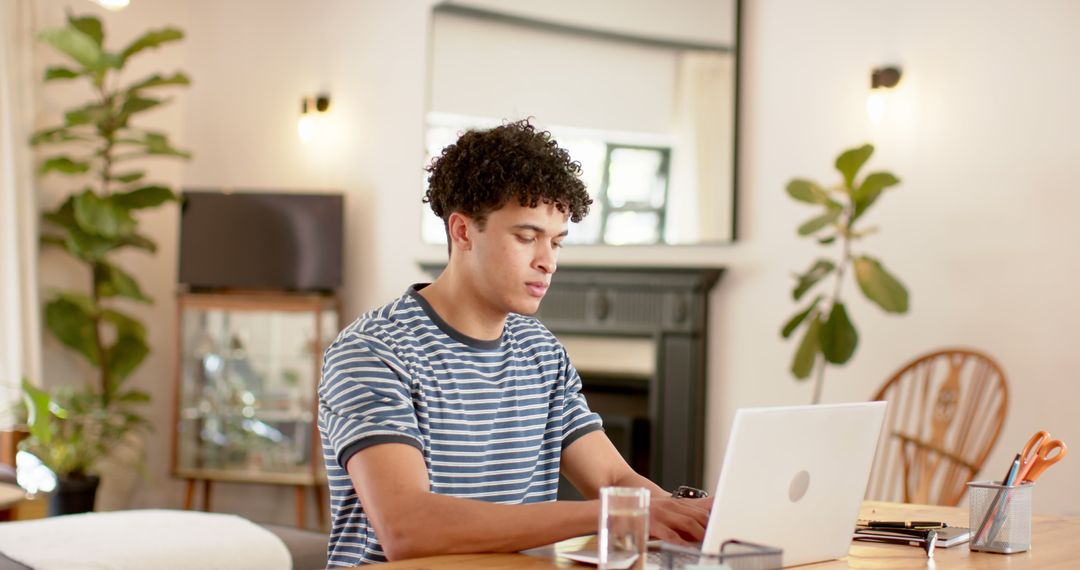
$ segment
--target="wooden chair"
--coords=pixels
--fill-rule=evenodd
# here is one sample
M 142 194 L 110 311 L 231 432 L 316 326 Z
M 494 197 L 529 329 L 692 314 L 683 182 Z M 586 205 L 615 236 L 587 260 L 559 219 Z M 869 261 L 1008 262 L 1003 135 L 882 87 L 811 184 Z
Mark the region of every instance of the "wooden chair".
M 956 506 L 965 495 L 967 481 L 974 480 L 999 436 L 1008 410 L 1008 385 L 1002 369 L 991 357 L 974 350 L 953 348 L 922 355 L 901 368 L 883 385 L 873 399 L 890 401 L 867 493 L 867 499 Z M 1001 475 L 992 473 L 987 476 L 994 479 Z

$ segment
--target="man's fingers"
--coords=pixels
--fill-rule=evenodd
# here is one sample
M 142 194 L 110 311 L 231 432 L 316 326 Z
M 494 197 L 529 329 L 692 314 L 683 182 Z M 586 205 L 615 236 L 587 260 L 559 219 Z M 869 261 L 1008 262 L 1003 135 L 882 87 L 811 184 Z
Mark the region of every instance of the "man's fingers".
M 670 531 L 678 536 L 678 543 L 684 543 L 688 541 L 700 541 L 703 537 L 708 518 L 708 512 L 685 500 L 673 500 L 671 501 L 660 501 L 655 504 L 655 509 L 652 517 L 656 528 L 655 536 L 664 540 L 666 531 Z

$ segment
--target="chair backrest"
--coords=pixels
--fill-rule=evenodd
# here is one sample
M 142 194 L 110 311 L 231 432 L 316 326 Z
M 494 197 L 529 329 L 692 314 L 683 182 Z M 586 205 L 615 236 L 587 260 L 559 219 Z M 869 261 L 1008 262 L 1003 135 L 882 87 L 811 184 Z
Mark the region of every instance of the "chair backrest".
M 1009 396 L 1006 378 L 1000 366 L 991 357 L 976 350 L 952 348 L 921 355 L 898 370 L 880 389 L 872 400 L 889 400 L 889 407 L 866 495 L 868 499 L 954 506 L 964 497 L 966 482 L 975 478 L 999 436 L 1007 413 Z

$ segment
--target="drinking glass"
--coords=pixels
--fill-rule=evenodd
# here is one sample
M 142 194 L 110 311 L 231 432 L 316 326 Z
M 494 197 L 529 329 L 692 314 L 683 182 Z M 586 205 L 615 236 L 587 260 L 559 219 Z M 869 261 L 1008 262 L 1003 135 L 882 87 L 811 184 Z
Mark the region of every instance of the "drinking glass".
M 617 487 L 602 487 L 601 492 L 601 509 L 599 523 L 599 570 L 645 569 L 646 565 L 650 493 L 646 488 Z

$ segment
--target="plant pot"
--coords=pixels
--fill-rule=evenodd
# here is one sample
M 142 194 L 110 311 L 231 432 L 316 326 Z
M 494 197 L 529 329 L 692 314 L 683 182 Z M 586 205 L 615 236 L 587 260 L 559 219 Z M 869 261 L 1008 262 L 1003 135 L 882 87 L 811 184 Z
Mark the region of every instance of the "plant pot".
M 59 477 L 57 488 L 50 498 L 48 509 L 48 516 L 55 516 L 91 512 L 94 508 L 96 493 L 100 480 L 98 476 L 91 475 L 83 477 Z

